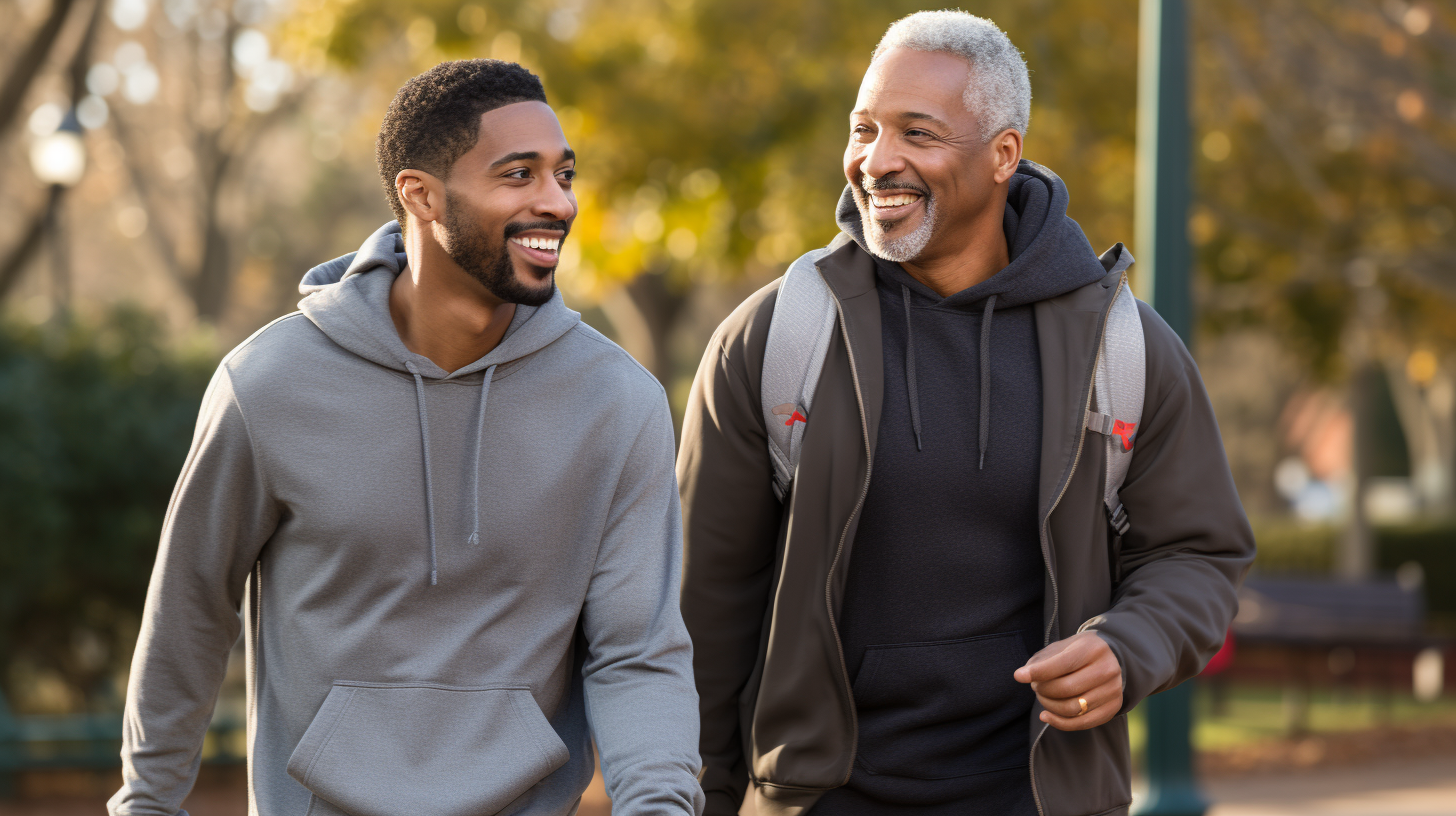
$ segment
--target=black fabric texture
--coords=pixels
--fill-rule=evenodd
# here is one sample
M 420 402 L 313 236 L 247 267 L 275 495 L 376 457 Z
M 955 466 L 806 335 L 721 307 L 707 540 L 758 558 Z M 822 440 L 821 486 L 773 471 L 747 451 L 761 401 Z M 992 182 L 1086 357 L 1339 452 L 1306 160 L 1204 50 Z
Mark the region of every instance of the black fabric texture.
M 839 625 L 859 717 L 857 760 L 848 784 L 826 794 L 812 811 L 815 816 L 986 814 L 1035 816 L 1028 771 L 1028 720 L 1035 695 L 1011 676 L 1042 644 L 1044 570 L 1038 530 L 1037 503 L 1042 421 L 1042 385 L 1033 304 L 1099 280 L 1105 273 L 1078 226 L 1065 215 L 1066 190 L 1051 172 L 1025 161 L 1012 183 L 1003 224 L 1012 263 L 981 284 L 943 298 L 893 263 L 877 260 L 885 389 L 870 484 L 852 549 Z M 864 246 L 857 215 L 840 208 L 840 226 Z

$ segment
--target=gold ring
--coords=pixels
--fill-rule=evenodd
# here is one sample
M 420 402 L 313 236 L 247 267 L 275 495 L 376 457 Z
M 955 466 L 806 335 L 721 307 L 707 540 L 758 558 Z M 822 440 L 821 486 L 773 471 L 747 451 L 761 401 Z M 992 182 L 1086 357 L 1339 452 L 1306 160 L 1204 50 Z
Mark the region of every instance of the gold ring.
M 1076 716 L 1081 716 L 1086 714 L 1089 709 L 1087 698 L 1083 697 L 1084 698 L 1078 698 L 1080 709 Z

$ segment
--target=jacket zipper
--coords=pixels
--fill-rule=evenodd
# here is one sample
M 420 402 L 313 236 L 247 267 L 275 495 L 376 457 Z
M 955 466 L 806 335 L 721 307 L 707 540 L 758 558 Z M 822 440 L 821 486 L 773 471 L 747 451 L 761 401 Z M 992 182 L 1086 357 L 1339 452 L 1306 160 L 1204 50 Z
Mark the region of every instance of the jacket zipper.
M 1042 522 L 1040 538 L 1044 561 L 1052 585 L 1053 603 L 1052 612 L 1044 634 L 1044 648 L 1048 645 L 1059 611 L 1059 593 L 1055 571 L 1051 565 L 1049 538 L 1049 524 L 1050 518 L 1068 489 L 1079 462 L 1084 444 L 1079 443 L 1072 463 L 1064 478 L 1061 489 L 1054 500 Z M 1085 426 L 1085 416 L 1090 404 L 1095 385 L 1096 372 L 1102 356 L 1102 347 L 1109 316 L 1126 283 L 1127 273 L 1123 272 L 1116 290 L 1103 315 L 1097 341 L 1097 353 L 1094 359 L 1092 379 L 1088 384 L 1081 414 Z M 1036 782 L 1035 757 L 1037 746 L 1051 724 L 1044 723 L 1031 746 L 1029 758 L 1029 773 L 1032 791 L 1039 816 L 1046 816 Z
M 834 576 L 840 561 L 850 527 L 860 511 L 868 493 L 872 463 L 872 454 L 862 393 L 853 351 L 842 306 L 836 296 L 834 300 L 842 335 L 846 347 L 861 420 L 863 439 L 866 452 L 866 473 L 863 486 L 855 506 L 844 527 L 826 579 L 825 595 L 826 607 L 838 654 L 841 678 L 849 705 L 849 714 L 853 739 L 851 743 L 850 759 L 841 785 L 848 784 L 857 754 L 857 712 L 855 706 L 841 639 L 832 603 L 832 587 Z

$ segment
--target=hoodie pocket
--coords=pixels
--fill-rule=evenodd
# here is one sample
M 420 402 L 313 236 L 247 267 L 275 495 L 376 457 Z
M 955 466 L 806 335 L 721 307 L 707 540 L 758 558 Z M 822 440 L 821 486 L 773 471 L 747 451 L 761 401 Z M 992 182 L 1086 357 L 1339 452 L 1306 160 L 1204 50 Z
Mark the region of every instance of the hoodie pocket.
M 853 690 L 859 717 L 858 754 L 860 766 L 872 774 L 931 780 L 955 778 L 1025 766 L 1028 759 L 1028 714 L 1035 696 L 1027 686 L 1016 682 L 1012 673 L 1029 659 L 1019 632 L 946 641 L 868 647 Z
M 414 813 L 435 816 L 478 816 L 499 811 L 569 760 L 569 751 L 547 721 L 527 687 L 462 688 L 437 685 L 336 682 L 287 763 L 288 773 L 319 798 L 354 816 L 397 816 Z

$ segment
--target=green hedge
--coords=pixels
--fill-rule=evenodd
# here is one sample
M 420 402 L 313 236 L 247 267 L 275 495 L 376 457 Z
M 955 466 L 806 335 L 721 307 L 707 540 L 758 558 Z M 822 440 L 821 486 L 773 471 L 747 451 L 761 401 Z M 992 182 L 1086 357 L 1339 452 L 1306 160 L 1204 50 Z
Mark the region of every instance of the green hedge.
M 1377 528 L 1377 567 L 1383 570 L 1394 570 L 1403 564 L 1412 561 L 1420 564 L 1424 571 L 1427 608 L 1432 613 L 1448 620 L 1456 619 L 1456 523 L 1446 522 L 1397 527 Z
M 1456 619 L 1456 521 L 1446 520 L 1396 526 L 1375 527 L 1377 569 L 1390 573 L 1408 561 L 1422 565 L 1425 577 L 1425 594 L 1429 611 L 1439 618 Z M 1255 570 L 1267 574 L 1329 574 L 1333 569 L 1342 529 L 1334 526 L 1276 522 L 1255 525 L 1258 554 L 1255 561 Z
M 57 676 L 73 696 L 89 701 L 110 693 L 108 681 L 128 665 L 168 499 L 187 451 L 200 401 L 215 362 L 209 353 L 181 354 L 164 341 L 156 320 L 139 311 L 123 309 L 100 320 L 39 327 L 0 322 L 0 684 L 15 705 L 26 706 L 25 677 Z

